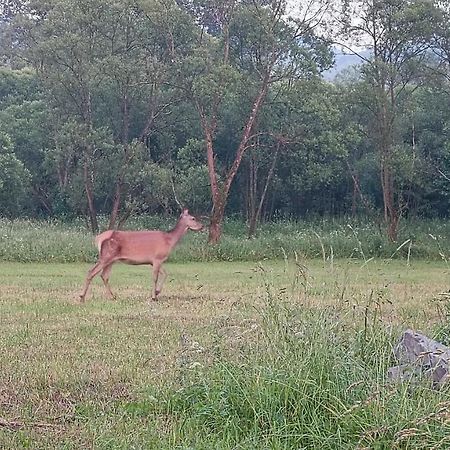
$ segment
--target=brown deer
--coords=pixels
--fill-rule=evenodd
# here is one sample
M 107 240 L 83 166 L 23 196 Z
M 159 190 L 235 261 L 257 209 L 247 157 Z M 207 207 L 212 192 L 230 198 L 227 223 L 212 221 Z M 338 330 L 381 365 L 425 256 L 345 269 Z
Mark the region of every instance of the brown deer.
M 162 288 L 163 283 L 167 275 L 161 266 L 165 262 L 176 245 L 188 230 L 200 231 L 204 226 L 196 218 L 189 214 L 188 209 L 183 209 L 175 228 L 168 232 L 154 230 L 148 231 L 123 231 L 109 230 L 102 233 L 95 238 L 99 253 L 99 258 L 96 264 L 89 270 L 80 300 L 84 302 L 87 291 L 92 280 L 99 272 L 110 297 L 115 298 L 109 285 L 109 279 L 112 266 L 115 262 L 120 261 L 127 264 L 138 265 L 153 265 L 153 279 L 152 300 L 156 300 Z

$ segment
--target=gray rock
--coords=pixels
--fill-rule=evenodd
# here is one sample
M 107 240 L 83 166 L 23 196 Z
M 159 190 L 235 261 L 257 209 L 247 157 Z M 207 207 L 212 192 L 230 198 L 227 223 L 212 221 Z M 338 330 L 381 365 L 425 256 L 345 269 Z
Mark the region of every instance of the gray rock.
M 422 373 L 418 367 L 415 367 L 409 364 L 403 364 L 395 366 L 389 368 L 387 375 L 389 380 L 396 381 L 417 381 L 420 377 Z
M 414 380 L 422 376 L 428 377 L 433 383 L 434 387 L 439 387 L 448 380 L 450 371 L 450 348 L 420 333 L 415 332 L 412 330 L 406 330 L 403 334 L 399 342 L 394 349 L 394 355 L 399 364 L 388 369 L 388 379 L 398 381 L 409 381 Z

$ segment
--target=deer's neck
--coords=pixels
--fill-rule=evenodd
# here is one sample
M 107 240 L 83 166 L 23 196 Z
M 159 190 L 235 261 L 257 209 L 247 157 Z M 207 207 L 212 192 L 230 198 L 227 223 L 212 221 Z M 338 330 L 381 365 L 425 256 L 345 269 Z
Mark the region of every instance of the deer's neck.
M 184 224 L 183 224 L 179 221 L 173 229 L 167 233 L 169 235 L 170 243 L 170 247 L 173 248 L 180 240 L 186 233 L 188 231 L 188 227 Z

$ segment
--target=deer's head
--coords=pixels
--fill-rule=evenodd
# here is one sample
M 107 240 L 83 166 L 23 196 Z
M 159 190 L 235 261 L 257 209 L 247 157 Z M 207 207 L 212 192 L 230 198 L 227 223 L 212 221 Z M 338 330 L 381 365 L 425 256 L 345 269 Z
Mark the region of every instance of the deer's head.
M 193 216 L 189 213 L 188 209 L 183 209 L 183 210 L 180 217 L 180 221 L 181 221 L 191 230 L 195 231 L 199 231 L 203 229 L 203 224 L 200 222 Z

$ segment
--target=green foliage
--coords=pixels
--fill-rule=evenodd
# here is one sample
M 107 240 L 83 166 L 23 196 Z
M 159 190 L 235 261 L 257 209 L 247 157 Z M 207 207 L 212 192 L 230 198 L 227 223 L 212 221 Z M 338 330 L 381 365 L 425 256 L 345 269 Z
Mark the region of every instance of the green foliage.
M 41 96 L 40 86 L 38 78 L 35 72 L 29 68 L 20 70 L 12 70 L 4 67 L 0 67 L 0 104 L 2 109 L 12 104 L 13 105 L 26 101 L 38 100 Z
M 172 190 L 172 175 L 171 170 L 154 163 L 147 163 L 141 170 L 138 175 L 141 184 L 144 203 L 142 204 L 143 208 L 153 210 L 161 206 L 166 211 L 168 210 L 172 200 L 173 195 Z
M 343 22 L 350 24 L 350 13 L 373 18 L 379 32 L 377 56 L 369 57 L 363 66 L 332 84 L 320 78 L 320 73 L 330 65 L 332 55 L 328 41 L 315 35 L 326 25 L 315 27 L 315 20 L 326 20 L 311 7 L 312 23 L 284 13 L 285 2 L 211 1 L 108 0 L 104 1 L 42 0 L 30 2 L 9 2 L 2 14 L 0 30 L 5 36 L 4 67 L 0 67 L 0 133 L 8 135 L 12 146 L 1 163 L 8 169 L 14 195 L 3 201 L 1 214 L 40 217 L 75 217 L 88 215 L 87 192 L 92 191 L 92 214 L 109 215 L 118 200 L 117 222 L 137 212 L 171 214 L 177 207 L 175 198 L 201 214 L 209 214 L 212 206 L 204 138 L 205 124 L 212 132 L 216 176 L 221 187 L 231 168 L 244 128 L 266 74 L 270 83 L 230 192 L 227 215 L 251 218 L 268 182 L 260 216 L 266 219 L 287 218 L 302 219 L 318 215 L 339 217 L 363 213 L 372 220 L 383 217 L 384 203 L 380 173 L 381 161 L 378 113 L 382 98 L 392 127 L 387 135 L 395 204 L 403 217 L 448 217 L 450 209 L 450 116 L 448 112 L 448 12 L 435 2 L 361 1 L 345 4 Z M 360 40 L 366 21 L 363 27 L 342 29 Z M 278 143 L 283 142 L 274 161 Z
M 14 153 L 13 149 L 13 145 L 8 135 L 0 132 L 0 214 L 7 216 L 16 216 L 23 210 L 24 206 L 27 202 L 27 189 L 30 179 L 30 175 L 28 171 Z
M 187 169 L 180 173 L 177 180 L 177 188 L 182 204 L 187 205 L 194 211 L 207 211 L 211 203 L 211 195 L 209 187 L 209 180 L 208 171 L 205 166 L 194 166 Z
M 189 139 L 184 147 L 180 148 L 177 154 L 177 158 L 176 162 L 179 169 L 180 170 L 190 167 L 202 166 L 205 165 L 204 144 L 201 140 L 195 139 Z

